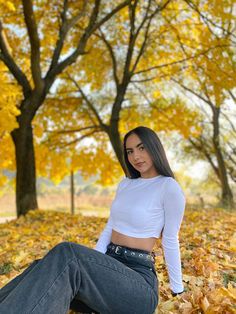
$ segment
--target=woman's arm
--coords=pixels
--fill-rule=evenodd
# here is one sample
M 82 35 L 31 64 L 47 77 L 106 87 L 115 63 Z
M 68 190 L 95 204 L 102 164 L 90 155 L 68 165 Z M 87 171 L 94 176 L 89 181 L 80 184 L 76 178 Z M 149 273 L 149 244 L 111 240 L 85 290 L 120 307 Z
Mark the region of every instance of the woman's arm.
M 94 249 L 103 253 L 105 253 L 107 249 L 107 245 L 109 244 L 111 240 L 112 230 L 113 223 L 112 222 L 112 216 L 110 211 L 110 215 L 106 225 L 99 238 L 94 248 Z M 116 193 L 115 198 L 123 186 L 125 181 L 126 181 L 126 177 L 124 177 L 119 183 L 117 187 Z
M 112 232 L 112 223 L 111 214 L 110 216 L 105 227 L 100 236 L 98 240 L 94 249 L 103 253 L 105 253 L 107 249 L 107 245 L 110 243 Z
M 184 292 L 184 288 L 182 280 L 181 258 L 180 254 L 178 234 L 179 232 L 184 214 L 185 204 L 185 197 L 179 184 L 173 178 L 169 178 L 168 182 L 166 184 L 164 195 L 163 199 L 165 220 L 162 235 L 162 245 L 170 283 L 171 292 L 175 294 Z

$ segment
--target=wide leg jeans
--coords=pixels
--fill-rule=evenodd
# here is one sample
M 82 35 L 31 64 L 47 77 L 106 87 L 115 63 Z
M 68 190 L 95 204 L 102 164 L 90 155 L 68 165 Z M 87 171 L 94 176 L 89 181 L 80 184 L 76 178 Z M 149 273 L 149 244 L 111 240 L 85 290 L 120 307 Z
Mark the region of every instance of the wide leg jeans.
M 104 254 L 95 250 L 82 245 L 70 242 L 62 242 L 49 251 L 41 260 L 37 260 L 20 275 L 15 278 L 0 290 L 0 314 L 66 314 L 72 305 L 80 302 L 97 312 L 103 314 L 153 314 L 158 303 L 158 280 L 153 263 L 149 260 L 143 260 L 137 257 L 117 256 L 114 254 Z

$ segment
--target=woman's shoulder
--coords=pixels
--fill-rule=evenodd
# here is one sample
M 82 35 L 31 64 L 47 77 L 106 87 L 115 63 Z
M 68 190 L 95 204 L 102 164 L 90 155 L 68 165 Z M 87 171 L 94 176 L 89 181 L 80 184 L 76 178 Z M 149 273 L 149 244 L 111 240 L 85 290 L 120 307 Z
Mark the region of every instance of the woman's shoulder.
M 183 190 L 180 184 L 175 178 L 171 177 L 164 177 L 166 182 L 165 184 L 165 188 L 166 192 L 171 193 L 180 193 L 184 194 Z
M 119 191 L 125 187 L 126 187 L 129 182 L 130 179 L 128 177 L 124 176 L 123 176 L 119 182 L 118 185 L 117 191 Z

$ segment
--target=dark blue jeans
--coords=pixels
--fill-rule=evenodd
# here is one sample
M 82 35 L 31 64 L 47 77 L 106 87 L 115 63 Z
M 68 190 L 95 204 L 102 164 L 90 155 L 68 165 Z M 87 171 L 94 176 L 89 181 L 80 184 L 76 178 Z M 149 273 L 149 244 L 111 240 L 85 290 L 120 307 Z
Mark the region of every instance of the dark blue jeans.
M 23 273 L 15 278 L 0 290 L 0 313 L 3 314 L 51 314 L 66 314 L 70 308 L 85 313 L 117 314 L 153 314 L 158 303 L 158 280 L 153 263 L 149 260 L 143 260 L 137 257 L 118 256 L 114 254 L 104 254 L 95 250 L 82 245 L 69 242 L 62 242 L 49 251 L 41 260 L 34 261 Z

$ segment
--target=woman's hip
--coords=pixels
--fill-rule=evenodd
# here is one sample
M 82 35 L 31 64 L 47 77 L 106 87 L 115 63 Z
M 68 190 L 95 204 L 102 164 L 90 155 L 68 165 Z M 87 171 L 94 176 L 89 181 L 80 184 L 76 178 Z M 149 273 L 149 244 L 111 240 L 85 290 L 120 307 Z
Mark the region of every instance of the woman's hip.
M 133 259 L 124 259 L 120 260 L 108 254 L 106 254 L 78 245 L 72 243 L 72 247 L 77 257 L 81 272 L 81 285 L 76 299 L 80 300 L 98 312 L 102 313 L 123 314 L 131 313 L 138 314 L 152 314 L 154 311 L 158 303 L 157 284 L 157 279 L 148 264 L 143 265 Z
M 158 294 L 158 278 L 155 267 L 155 261 L 148 256 L 147 257 L 146 251 L 119 246 L 122 249 L 117 249 L 117 246 L 115 245 L 111 242 L 108 246 L 107 250 L 105 254 L 110 256 L 117 260 L 136 272 L 144 278 L 144 279 L 150 286 L 154 291 L 154 292 Z

